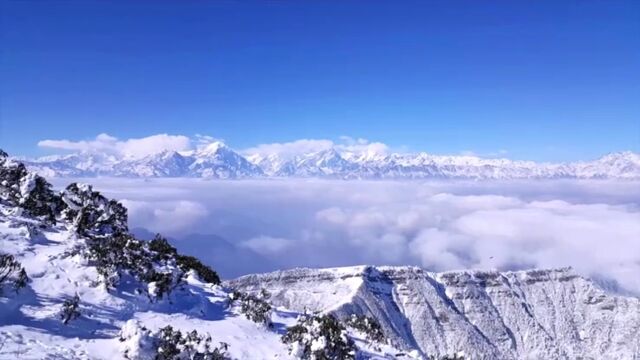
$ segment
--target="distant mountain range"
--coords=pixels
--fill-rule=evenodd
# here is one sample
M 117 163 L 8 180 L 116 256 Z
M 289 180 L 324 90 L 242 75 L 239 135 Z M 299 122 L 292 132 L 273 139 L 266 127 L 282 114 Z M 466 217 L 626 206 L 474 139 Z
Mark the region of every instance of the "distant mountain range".
M 609 154 L 592 161 L 564 163 L 542 163 L 470 156 L 444 156 L 425 153 L 382 153 L 341 151 L 335 148 L 286 156 L 278 153 L 252 153 L 242 155 L 220 142 L 214 142 L 198 150 L 182 152 L 164 151 L 141 158 L 120 158 L 110 154 L 89 153 L 49 156 L 36 159 L 20 159 L 30 169 L 48 177 L 87 177 L 104 176 L 127 177 L 195 177 L 225 179 L 276 177 L 355 179 L 555 179 L 562 178 L 585 179 L 640 179 L 640 154 L 628 151 Z

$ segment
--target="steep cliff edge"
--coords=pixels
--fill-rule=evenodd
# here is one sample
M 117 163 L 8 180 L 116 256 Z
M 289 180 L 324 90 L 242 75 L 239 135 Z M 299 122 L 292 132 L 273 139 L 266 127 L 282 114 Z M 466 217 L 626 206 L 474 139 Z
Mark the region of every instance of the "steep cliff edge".
M 383 267 L 361 266 L 357 267 L 326 269 L 297 269 L 242 277 L 228 282 L 230 286 L 249 292 L 256 292 L 263 288 L 271 292 L 273 304 L 299 311 L 331 312 L 339 316 L 357 313 L 375 317 L 395 344 L 404 349 L 417 349 L 423 354 L 445 355 L 461 351 L 473 358 L 512 359 L 525 359 L 554 358 L 633 359 L 640 358 L 640 298 L 609 295 L 589 280 L 579 276 L 570 269 L 536 270 L 513 272 L 481 271 L 465 271 L 433 273 L 414 267 Z

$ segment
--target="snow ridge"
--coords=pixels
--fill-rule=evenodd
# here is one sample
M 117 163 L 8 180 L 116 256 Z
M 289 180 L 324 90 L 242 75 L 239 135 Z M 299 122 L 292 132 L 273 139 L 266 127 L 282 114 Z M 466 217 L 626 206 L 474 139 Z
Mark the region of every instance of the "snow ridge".
M 462 271 L 434 273 L 415 267 L 384 267 L 362 266 L 349 268 L 323 269 L 297 269 L 242 277 L 228 282 L 229 285 L 250 293 L 264 288 L 271 292 L 273 303 L 297 310 L 328 311 L 340 315 L 354 313 L 372 316 L 378 320 L 384 330 L 399 348 L 418 349 L 421 354 L 443 355 L 462 352 L 474 359 L 567 359 L 586 358 L 609 359 L 636 359 L 640 357 L 640 298 L 615 296 L 602 291 L 590 281 L 575 274 L 571 269 L 535 270 L 512 272 L 484 271 Z
M 503 179 L 549 179 L 566 178 L 589 179 L 640 179 L 640 154 L 629 151 L 608 154 L 594 161 L 566 163 L 541 163 L 503 159 L 483 158 L 472 156 L 444 156 L 425 153 L 393 153 L 349 152 L 334 148 L 313 152 L 285 155 L 277 153 L 246 153 L 242 155 L 220 142 L 215 142 L 197 150 L 184 152 L 164 151 L 141 158 L 119 158 L 106 154 L 83 153 L 61 156 L 50 156 L 23 162 L 31 169 L 46 177 L 83 177 L 106 176 L 129 177 L 197 177 L 227 179 L 264 177 L 302 177 L 346 179 Z

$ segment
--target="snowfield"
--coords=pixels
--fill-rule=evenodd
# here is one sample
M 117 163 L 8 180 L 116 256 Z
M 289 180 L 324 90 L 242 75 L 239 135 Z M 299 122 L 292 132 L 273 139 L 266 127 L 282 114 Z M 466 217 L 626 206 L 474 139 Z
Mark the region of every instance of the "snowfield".
M 188 277 L 184 290 L 170 300 L 151 304 L 147 298 L 130 292 L 126 287 L 114 292 L 107 291 L 102 285 L 96 285 L 99 276 L 93 267 L 87 265 L 79 255 L 68 257 L 64 256 L 79 240 L 63 225 L 44 231 L 35 238 L 30 238 L 27 229 L 21 223 L 31 220 L 7 214 L 11 210 L 2 206 L 0 218 L 1 251 L 15 255 L 25 268 L 31 280 L 29 287 L 16 294 L 5 291 L 0 299 L 0 336 L 5 340 L 0 342 L 0 358 L 7 359 L 17 358 L 30 359 L 56 358 L 75 359 L 113 359 L 122 358 L 122 349 L 128 346 L 119 341 L 120 330 L 128 321 L 133 320 L 152 330 L 168 325 L 184 331 L 195 329 L 200 333 L 208 333 L 213 337 L 214 343 L 223 342 L 229 344 L 229 352 L 234 358 L 247 359 L 261 359 L 288 358 L 287 350 L 277 333 L 269 331 L 250 321 L 227 307 L 228 293 L 219 286 L 204 284 L 193 276 Z M 63 300 L 79 295 L 81 302 L 80 310 L 83 316 L 64 326 L 58 317 Z M 297 313 L 275 311 L 276 326 L 281 329 L 295 322 Z

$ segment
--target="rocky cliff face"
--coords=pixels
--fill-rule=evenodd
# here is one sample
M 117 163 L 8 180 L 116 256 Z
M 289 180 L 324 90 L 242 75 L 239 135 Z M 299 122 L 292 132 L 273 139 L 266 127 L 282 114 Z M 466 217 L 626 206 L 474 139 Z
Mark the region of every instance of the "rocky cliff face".
M 535 270 L 518 272 L 472 271 L 433 273 L 414 267 L 363 267 L 316 270 L 312 269 L 297 269 L 266 274 L 244 276 L 228 283 L 242 291 L 256 292 L 263 288 L 271 293 L 274 304 L 299 311 L 332 312 L 339 316 L 356 313 L 374 316 L 395 344 L 404 349 L 417 349 L 424 355 L 446 355 L 461 351 L 475 359 L 640 359 L 640 299 L 607 294 L 590 281 L 575 274 L 571 269 Z

